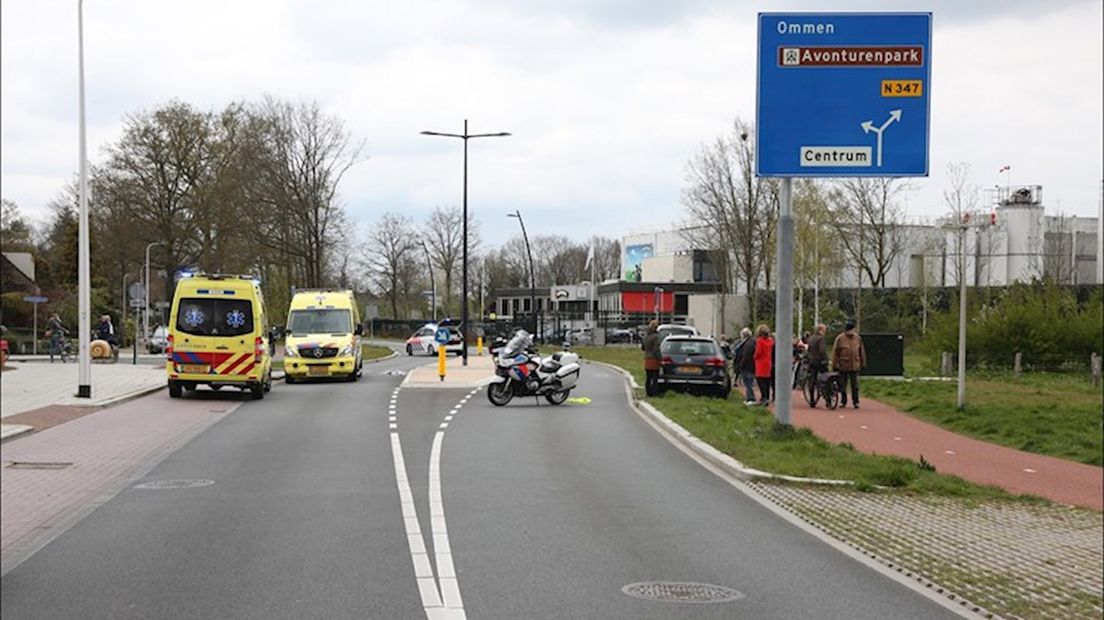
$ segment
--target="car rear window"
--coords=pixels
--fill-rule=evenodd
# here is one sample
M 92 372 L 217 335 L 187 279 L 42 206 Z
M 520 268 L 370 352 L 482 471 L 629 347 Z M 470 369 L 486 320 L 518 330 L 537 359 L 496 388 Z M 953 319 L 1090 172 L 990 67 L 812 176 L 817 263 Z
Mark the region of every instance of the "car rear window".
M 669 339 L 663 342 L 662 349 L 662 353 L 684 355 L 717 355 L 719 354 L 714 343 L 707 341 L 681 340 L 673 340 Z
M 219 298 L 183 298 L 179 304 L 177 313 L 176 330 L 187 334 L 201 336 L 238 336 L 253 332 L 253 311 L 251 301 Z
M 291 311 L 289 319 L 288 329 L 291 334 L 346 334 L 352 332 L 351 315 L 350 311 L 346 309 L 307 309 Z

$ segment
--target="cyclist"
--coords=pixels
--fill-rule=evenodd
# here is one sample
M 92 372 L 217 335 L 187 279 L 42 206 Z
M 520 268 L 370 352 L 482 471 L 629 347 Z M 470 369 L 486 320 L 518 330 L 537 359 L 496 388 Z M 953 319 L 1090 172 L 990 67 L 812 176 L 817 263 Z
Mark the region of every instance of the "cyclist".
M 62 323 L 57 313 L 53 312 L 47 322 L 47 331 L 49 332 L 50 344 L 50 361 L 53 362 L 55 353 L 61 357 L 62 362 L 66 362 L 67 354 L 66 348 L 67 344 L 66 339 L 69 333 Z
M 828 370 L 828 361 L 825 338 L 827 328 L 825 324 L 821 323 L 816 326 L 815 332 L 808 341 L 807 353 L 809 362 L 809 376 L 811 380 L 818 381 L 820 374 Z

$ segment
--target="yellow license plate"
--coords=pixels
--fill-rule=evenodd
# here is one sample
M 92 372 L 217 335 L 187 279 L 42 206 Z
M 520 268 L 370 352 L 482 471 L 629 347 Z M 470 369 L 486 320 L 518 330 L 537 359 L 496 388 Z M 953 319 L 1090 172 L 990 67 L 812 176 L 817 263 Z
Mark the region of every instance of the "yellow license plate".
M 208 365 L 198 364 L 183 364 L 181 372 L 188 374 L 208 374 L 210 368 Z
M 688 375 L 700 375 L 702 371 L 700 367 L 690 366 L 680 366 L 678 369 L 678 373 Z
M 314 375 L 325 375 L 329 374 L 329 370 L 327 366 L 317 365 L 308 366 L 309 374 Z

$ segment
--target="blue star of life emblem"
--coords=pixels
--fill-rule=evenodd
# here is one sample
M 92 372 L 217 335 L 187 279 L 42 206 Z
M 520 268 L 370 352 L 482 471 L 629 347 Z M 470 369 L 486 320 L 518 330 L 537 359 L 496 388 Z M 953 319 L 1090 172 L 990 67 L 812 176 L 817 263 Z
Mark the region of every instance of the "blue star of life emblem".
M 236 329 L 240 328 L 245 324 L 246 320 L 244 313 L 239 310 L 233 310 L 227 314 L 226 321 L 229 326 Z
M 205 318 L 204 313 L 198 308 L 194 307 L 187 310 L 184 317 L 185 323 L 191 327 L 195 327 L 203 323 Z

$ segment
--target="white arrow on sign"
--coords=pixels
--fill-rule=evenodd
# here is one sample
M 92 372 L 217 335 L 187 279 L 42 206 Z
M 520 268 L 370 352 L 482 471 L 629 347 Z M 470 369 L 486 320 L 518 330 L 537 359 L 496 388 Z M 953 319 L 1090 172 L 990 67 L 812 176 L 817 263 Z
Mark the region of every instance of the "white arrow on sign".
M 865 133 L 875 132 L 877 135 L 877 146 L 876 165 L 881 168 L 882 162 L 882 134 L 885 129 L 895 121 L 901 121 L 902 110 L 898 109 L 890 111 L 890 117 L 879 127 L 875 128 L 872 121 L 864 121 L 861 126 Z

